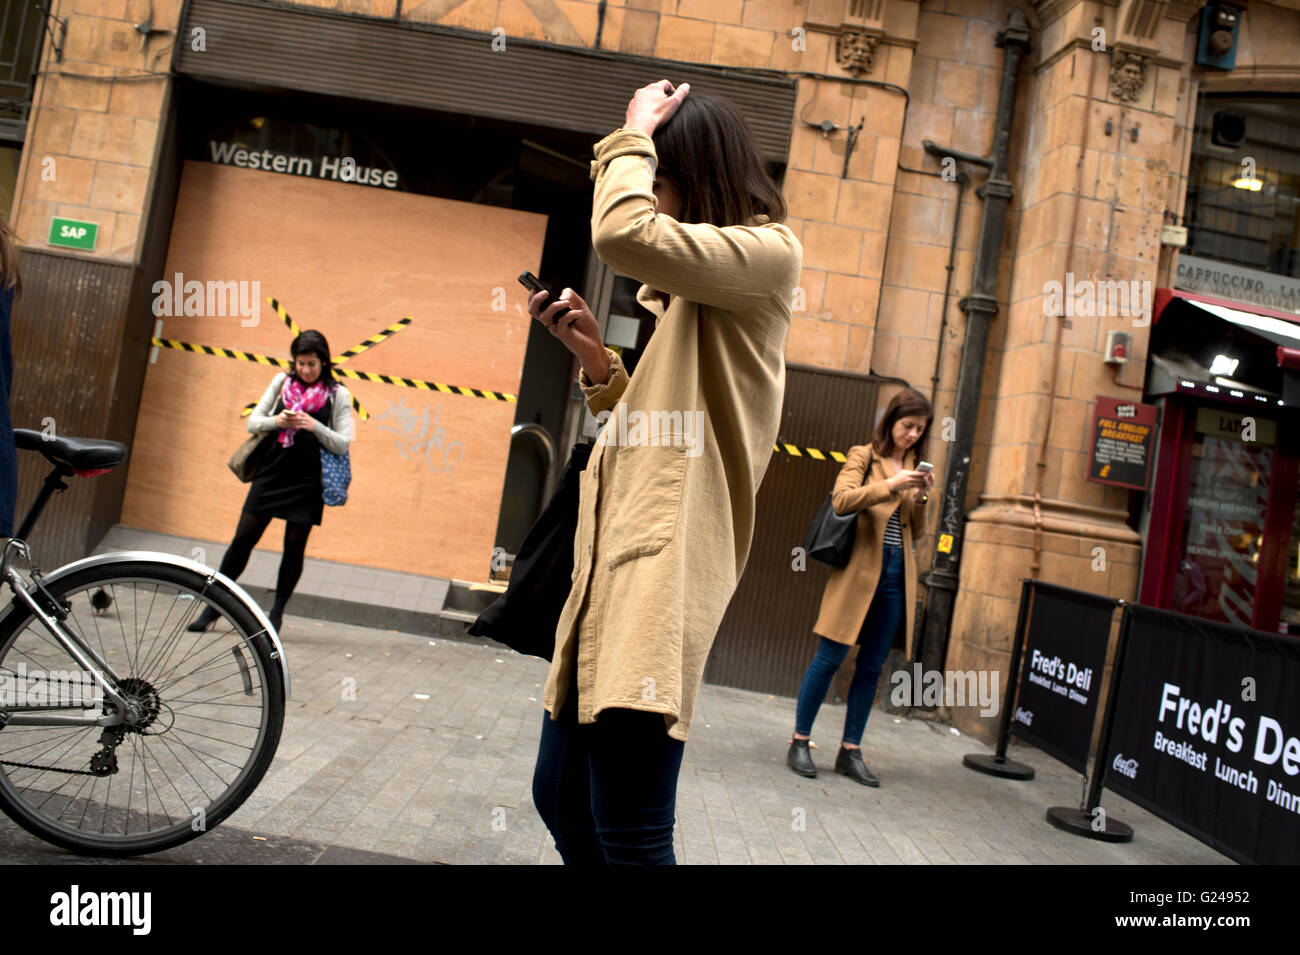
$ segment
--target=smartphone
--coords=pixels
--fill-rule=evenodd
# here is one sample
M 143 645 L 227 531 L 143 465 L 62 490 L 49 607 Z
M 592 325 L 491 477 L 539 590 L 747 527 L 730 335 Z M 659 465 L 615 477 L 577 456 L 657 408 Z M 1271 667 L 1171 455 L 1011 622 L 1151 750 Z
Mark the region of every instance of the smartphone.
M 558 300 L 552 289 L 541 281 L 529 271 L 525 271 L 517 278 L 520 283 L 534 293 L 544 291 L 548 293 L 549 299 L 546 307 Z M 563 306 L 561 311 L 556 314 L 553 324 L 558 324 L 559 320 L 571 310 L 568 306 Z
M 926 472 L 933 472 L 933 466 L 930 462 L 922 461 L 916 466 L 916 470 Z

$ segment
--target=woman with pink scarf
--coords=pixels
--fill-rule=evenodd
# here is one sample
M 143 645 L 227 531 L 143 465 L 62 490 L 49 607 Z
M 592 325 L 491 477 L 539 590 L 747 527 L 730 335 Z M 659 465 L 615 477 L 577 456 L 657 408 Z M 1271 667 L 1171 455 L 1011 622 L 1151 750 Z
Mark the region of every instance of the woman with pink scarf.
M 247 429 L 254 434 L 275 430 L 279 433 L 263 448 L 234 537 L 218 570 L 234 581 L 243 572 L 253 549 L 273 517 L 286 521 L 283 551 L 270 619 L 276 630 L 280 630 L 284 608 L 302 573 L 307 541 L 312 526 L 321 524 L 323 505 L 321 473 L 321 447 L 335 454 L 344 454 L 353 438 L 351 394 L 334 379 L 328 343 L 321 333 L 310 329 L 299 334 L 289 347 L 295 363 L 292 373 L 278 373 L 247 421 Z M 207 607 L 188 629 L 204 631 L 218 615 Z

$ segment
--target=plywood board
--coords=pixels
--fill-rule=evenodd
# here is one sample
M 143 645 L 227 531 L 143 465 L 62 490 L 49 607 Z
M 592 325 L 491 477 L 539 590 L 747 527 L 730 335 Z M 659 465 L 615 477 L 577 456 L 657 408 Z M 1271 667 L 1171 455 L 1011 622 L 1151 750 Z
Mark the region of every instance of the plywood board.
M 300 328 L 322 331 L 335 357 L 407 315 L 411 325 L 347 363 L 357 370 L 518 394 L 528 329 L 524 290 L 514 280 L 523 269 L 538 271 L 546 224 L 544 215 L 206 163 L 185 163 L 165 272 L 167 280 L 258 282 L 263 300 L 256 325 L 245 326 L 240 314 L 163 317 L 162 338 L 287 358 L 292 335 L 264 299 L 277 298 Z M 515 410 L 512 403 L 343 379 L 371 415 L 369 422 L 354 416 L 357 437 L 350 450 L 353 479 L 347 505 L 326 508 L 322 526 L 314 529 L 307 553 L 319 558 L 440 577 L 482 580 L 488 576 Z M 225 465 L 246 434 L 239 409 L 259 398 L 278 370 L 261 364 L 162 348 L 148 368 L 129 466 L 122 522 L 133 527 L 228 542 L 248 491 Z M 274 521 L 259 546 L 280 550 L 283 524 Z M 153 314 L 135 319 L 153 325 Z

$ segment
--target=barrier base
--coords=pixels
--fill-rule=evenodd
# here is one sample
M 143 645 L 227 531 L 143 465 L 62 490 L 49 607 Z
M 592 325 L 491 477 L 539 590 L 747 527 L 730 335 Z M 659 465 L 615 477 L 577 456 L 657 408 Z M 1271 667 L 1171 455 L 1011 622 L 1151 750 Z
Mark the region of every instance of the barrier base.
M 1093 829 L 1094 818 L 1082 809 L 1071 807 L 1051 807 L 1046 812 L 1046 818 L 1055 827 L 1074 834 L 1102 841 L 1113 842 L 1131 842 L 1133 837 L 1133 830 L 1130 826 L 1107 815 L 1105 819 L 1105 829 L 1100 831 Z
M 980 753 L 978 754 L 967 754 L 963 759 L 963 764 L 968 768 L 984 773 L 1005 778 L 1020 780 L 1029 780 L 1034 778 L 1035 770 L 1026 764 L 1002 757 Z

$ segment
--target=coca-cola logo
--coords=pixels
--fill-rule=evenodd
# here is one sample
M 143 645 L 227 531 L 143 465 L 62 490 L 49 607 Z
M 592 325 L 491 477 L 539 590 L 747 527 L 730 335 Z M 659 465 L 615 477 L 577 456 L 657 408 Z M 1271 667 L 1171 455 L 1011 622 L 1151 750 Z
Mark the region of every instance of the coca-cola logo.
M 1125 760 L 1122 754 L 1117 754 L 1113 760 L 1112 767 L 1115 771 L 1120 773 L 1131 779 L 1135 779 L 1138 767 L 1138 761 L 1134 758 Z

